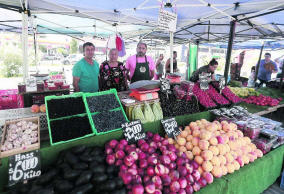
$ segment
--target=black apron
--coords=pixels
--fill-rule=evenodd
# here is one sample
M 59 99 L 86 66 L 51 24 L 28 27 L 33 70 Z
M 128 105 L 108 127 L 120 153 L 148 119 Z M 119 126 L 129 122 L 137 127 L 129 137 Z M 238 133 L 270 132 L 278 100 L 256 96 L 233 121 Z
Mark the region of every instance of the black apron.
M 145 54 L 145 62 L 143 63 L 138 63 L 137 54 L 136 56 L 136 67 L 133 75 L 131 81 L 131 83 L 142 80 L 151 80 L 149 68 L 149 61 L 148 63 L 147 58 Z

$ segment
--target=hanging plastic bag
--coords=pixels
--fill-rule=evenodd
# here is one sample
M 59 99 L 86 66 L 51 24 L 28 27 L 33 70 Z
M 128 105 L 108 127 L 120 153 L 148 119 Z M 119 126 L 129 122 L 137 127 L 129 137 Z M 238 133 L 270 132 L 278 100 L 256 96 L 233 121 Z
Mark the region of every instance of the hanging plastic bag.
M 146 122 L 153 122 L 155 119 L 155 117 L 151 108 L 149 104 L 150 103 L 145 102 L 144 109 L 144 115 Z
M 135 120 L 141 120 L 141 123 L 145 123 L 146 121 L 140 105 L 137 105 L 137 107 L 136 105 L 132 111 L 132 119 Z
M 152 109 L 154 116 L 155 114 L 155 120 L 159 120 L 163 119 L 163 112 L 161 107 L 159 103 L 160 102 L 156 102 L 152 105 Z

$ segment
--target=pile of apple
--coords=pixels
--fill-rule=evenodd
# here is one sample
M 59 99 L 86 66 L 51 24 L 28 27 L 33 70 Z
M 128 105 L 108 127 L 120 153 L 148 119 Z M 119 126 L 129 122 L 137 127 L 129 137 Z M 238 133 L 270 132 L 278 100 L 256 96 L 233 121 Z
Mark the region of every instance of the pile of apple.
M 200 189 L 208 184 L 213 182 L 213 175 L 204 173 L 202 177 L 198 170 L 199 166 L 196 162 L 188 158 L 185 153 L 181 153 L 173 144 L 173 139 L 170 143 L 167 138 L 164 138 L 157 134 L 153 134 L 148 131 L 146 139 L 139 140 L 136 144 L 129 145 L 125 138 L 119 141 L 115 140 L 112 140 L 105 145 L 106 161 L 109 165 L 115 165 L 120 169 L 119 176 L 121 177 L 129 192 L 135 194 L 152 193 L 156 194 L 167 193 L 172 193 L 189 194 Z
M 263 156 L 262 151 L 255 146 L 248 137 L 244 137 L 242 132 L 237 129 L 237 125 L 233 123 L 228 123 L 227 121 L 217 122 L 219 121 L 209 122 L 204 119 L 192 122 L 187 126 L 186 126 L 179 136 L 175 140 L 168 138 L 169 143 L 173 143 L 178 150 L 185 153 L 187 157 L 200 165 L 198 169 L 201 175 L 212 173 L 214 177 L 220 177 L 228 173 L 232 173 L 236 170 L 238 170 L 246 164 L 252 162 L 259 157 Z

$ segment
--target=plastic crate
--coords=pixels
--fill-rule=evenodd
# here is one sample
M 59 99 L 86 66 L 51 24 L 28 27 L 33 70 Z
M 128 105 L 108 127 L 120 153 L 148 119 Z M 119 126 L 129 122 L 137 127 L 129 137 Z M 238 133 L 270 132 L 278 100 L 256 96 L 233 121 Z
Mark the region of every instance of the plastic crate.
M 97 114 L 100 112 L 95 112 L 91 113 L 88 105 L 87 100 L 88 97 L 99 96 L 103 95 L 114 94 L 120 106 L 111 110 L 107 110 L 110 111 L 116 111 L 121 110 L 126 121 L 129 122 L 118 96 L 117 93 L 116 89 L 111 89 L 109 90 L 100 92 L 90 93 L 85 93 L 83 96 L 83 98 L 86 109 L 90 122 L 92 128 L 96 135 L 101 135 L 116 131 L 120 130 L 123 128 L 119 128 L 107 131 L 108 132 L 97 132 L 97 130 L 93 121 L 92 116 L 92 115 Z
M 19 107 L 18 102 L 19 98 L 18 91 L 17 89 L 11 89 L 7 90 L 0 90 L 0 110 L 9 109 L 17 108 Z
M 283 169 L 282 176 L 280 186 L 281 189 L 284 189 L 284 171 Z
M 86 113 L 79 114 L 67 116 L 57 118 L 53 119 L 51 119 L 49 118 L 48 103 L 47 103 L 49 100 L 60 99 L 76 97 L 82 97 L 84 103 L 84 101 L 83 94 L 85 93 L 80 92 L 78 93 L 74 93 L 70 95 L 56 96 L 47 96 L 45 97 L 46 111 L 47 122 L 48 126 L 50 141 L 50 143 L 52 146 L 77 140 L 82 139 L 87 137 L 92 136 L 96 133 L 95 132 L 92 127 L 92 124 L 90 123 L 91 127 L 91 129 L 93 133 L 80 137 L 65 141 L 62 141 L 54 143 L 52 137 L 50 122 L 56 120 L 69 119 L 67 118 L 79 117 L 88 116 L 86 110 Z M 89 123 L 90 121 L 90 119 L 89 118 Z

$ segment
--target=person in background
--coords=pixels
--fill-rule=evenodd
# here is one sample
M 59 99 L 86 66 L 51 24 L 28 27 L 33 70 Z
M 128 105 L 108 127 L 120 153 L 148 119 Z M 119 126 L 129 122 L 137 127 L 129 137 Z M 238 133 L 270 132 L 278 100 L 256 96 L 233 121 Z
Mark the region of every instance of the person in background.
M 283 68 L 284 58 L 280 59 L 282 58 L 279 58 L 275 59 L 275 61 L 278 67 L 278 72 L 276 78 L 281 78 L 282 70 Z
M 106 90 L 110 90 L 108 89 L 114 88 L 119 92 L 128 90 L 127 75 L 127 71 L 123 63 L 118 61 L 118 50 L 114 48 L 109 51 L 109 61 L 106 61 L 101 64 L 100 69 L 100 89 L 101 91 Z
M 200 67 L 199 69 L 194 72 L 193 73 L 191 77 L 190 76 L 190 81 L 195 82 L 197 82 L 199 79 L 199 74 L 204 74 L 206 73 L 210 75 L 210 77 L 209 78 L 214 81 L 215 80 L 215 76 L 214 73 L 218 66 L 218 62 L 213 58 L 209 63 L 208 65 Z
M 155 64 L 153 60 L 150 56 L 146 56 L 147 48 L 147 47 L 146 43 L 140 42 L 137 45 L 137 50 L 136 48 L 137 54 L 135 55 L 129 56 L 126 62 L 126 68 L 129 72 L 129 78 L 131 82 L 131 83 L 142 80 L 150 80 L 154 77 L 155 69 Z
M 249 77 L 248 83 L 248 87 L 255 87 L 255 80 L 254 82 L 255 78 L 255 67 L 254 65 L 251 69 L 251 73 Z
M 163 62 L 164 57 L 163 54 L 160 54 L 158 59 L 156 63 L 156 77 L 155 79 L 159 80 L 162 76 L 164 73 L 164 60 Z
M 75 64 L 72 70 L 73 80 L 74 92 L 97 92 L 99 88 L 98 78 L 99 72 L 99 64 L 94 60 L 93 59 L 95 50 L 95 46 L 90 42 L 87 42 L 83 44 L 83 48 L 84 58 L 83 58 Z
M 177 58 L 176 60 L 177 56 L 177 52 L 175 51 L 173 51 L 173 72 L 177 72 L 178 71 L 177 64 Z M 166 65 L 166 73 L 170 73 L 170 57 L 167 61 L 165 67 Z
M 271 60 L 271 54 L 269 53 L 265 53 L 265 59 L 261 60 L 259 64 L 258 74 L 257 75 L 257 79 L 261 82 L 256 86 L 259 87 L 265 83 L 265 84 L 269 81 L 271 80 L 271 74 L 273 73 L 277 73 L 278 68 L 277 67 L 276 63 Z M 257 63 L 256 68 L 258 68 L 258 64 Z

